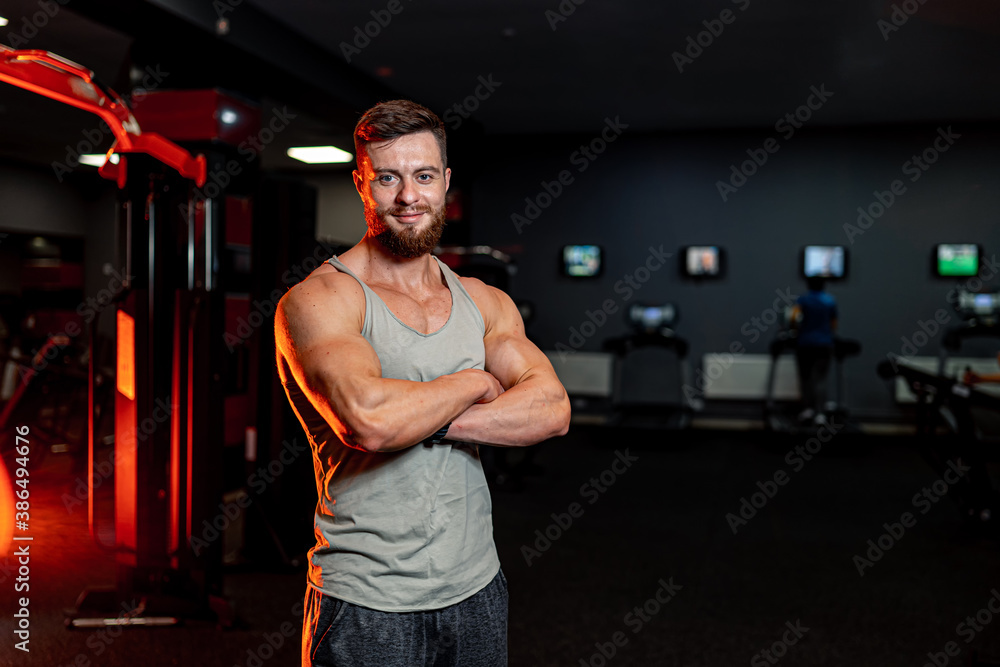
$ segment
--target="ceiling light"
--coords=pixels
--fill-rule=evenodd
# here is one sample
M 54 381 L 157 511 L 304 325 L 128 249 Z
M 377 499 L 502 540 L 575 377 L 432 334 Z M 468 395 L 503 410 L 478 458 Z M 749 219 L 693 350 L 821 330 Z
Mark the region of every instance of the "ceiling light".
M 79 159 L 79 163 L 90 166 L 99 167 L 104 165 L 107 158 L 106 154 L 82 154 Z M 119 161 L 119 157 L 116 153 L 111 155 L 110 162 L 117 165 Z
M 295 147 L 287 149 L 287 155 L 292 158 L 309 164 L 338 163 L 347 163 L 354 160 L 353 154 L 342 150 L 333 146 L 311 146 L 307 147 Z
M 8 25 L 8 19 L 4 17 L 0 16 L 0 27 Z

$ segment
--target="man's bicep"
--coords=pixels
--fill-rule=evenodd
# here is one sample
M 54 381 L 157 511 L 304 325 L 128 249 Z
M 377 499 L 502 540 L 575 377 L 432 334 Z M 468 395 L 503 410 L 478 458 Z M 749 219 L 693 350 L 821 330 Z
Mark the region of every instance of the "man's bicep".
M 492 341 L 486 340 L 486 360 L 485 369 L 497 378 L 505 390 L 531 377 L 550 376 L 554 379 L 555 374 L 551 364 L 546 355 L 524 336 L 509 335 L 495 337 Z
M 486 356 L 485 369 L 496 377 L 506 389 L 536 374 L 550 374 L 554 377 L 554 371 L 546 355 L 525 336 L 523 321 L 517 308 L 509 297 L 499 290 L 493 290 L 490 301 L 489 324 L 484 341 Z
M 356 306 L 350 294 L 338 294 L 321 286 L 289 294 L 279 302 L 275 319 L 276 346 L 299 386 L 311 396 L 314 401 L 339 403 L 361 384 L 364 380 L 381 377 L 381 368 L 377 354 L 360 332 L 360 323 L 356 315 Z

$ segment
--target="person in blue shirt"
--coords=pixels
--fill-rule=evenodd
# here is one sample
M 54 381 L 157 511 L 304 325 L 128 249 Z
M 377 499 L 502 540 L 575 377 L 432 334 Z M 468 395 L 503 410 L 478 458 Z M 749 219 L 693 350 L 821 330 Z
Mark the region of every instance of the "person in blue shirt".
M 837 326 L 838 310 L 836 302 L 832 296 L 824 290 L 824 278 L 815 276 L 807 279 L 808 292 L 798 298 L 792 314 L 792 322 L 798 331 L 796 357 L 803 409 L 799 416 L 799 422 L 814 421 L 821 423 L 826 420 L 823 411 L 826 401 L 827 378 L 833 353 L 835 331 Z

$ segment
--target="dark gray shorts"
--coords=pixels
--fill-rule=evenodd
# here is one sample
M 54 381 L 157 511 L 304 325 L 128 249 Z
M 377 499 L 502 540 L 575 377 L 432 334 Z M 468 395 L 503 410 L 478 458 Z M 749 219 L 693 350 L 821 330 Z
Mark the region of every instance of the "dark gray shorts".
M 508 584 L 501 570 L 486 587 L 460 603 L 432 611 L 398 613 L 377 611 L 328 596 L 309 586 L 305 599 L 302 654 L 302 667 L 507 667 Z

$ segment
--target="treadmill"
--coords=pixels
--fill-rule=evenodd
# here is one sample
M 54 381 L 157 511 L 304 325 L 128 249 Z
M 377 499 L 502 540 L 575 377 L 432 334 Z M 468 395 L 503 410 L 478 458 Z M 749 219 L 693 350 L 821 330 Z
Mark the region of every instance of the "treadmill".
M 667 303 L 658 305 L 633 305 L 626 312 L 627 319 L 633 330 L 627 335 L 606 339 L 602 348 L 614 355 L 614 376 L 612 388 L 612 425 L 621 426 L 685 429 L 690 426 L 694 410 L 683 398 L 683 387 L 690 383 L 689 342 L 677 334 L 674 328 L 679 317 L 676 305 Z
M 781 329 L 769 345 L 770 364 L 763 413 L 763 420 L 765 429 L 773 432 L 800 435 L 811 435 L 815 433 L 817 425 L 813 423 L 798 423 L 796 419 L 797 404 L 793 412 L 779 407 L 776 398 L 776 386 L 777 366 L 782 355 L 789 354 L 794 355 L 797 349 L 797 332 L 787 326 Z M 835 381 L 834 398 L 827 401 L 823 414 L 828 422 L 845 425 L 841 432 L 858 430 L 850 424 L 844 373 L 844 363 L 846 359 L 858 356 L 863 348 L 859 341 L 834 335 L 833 360 L 833 374 Z

